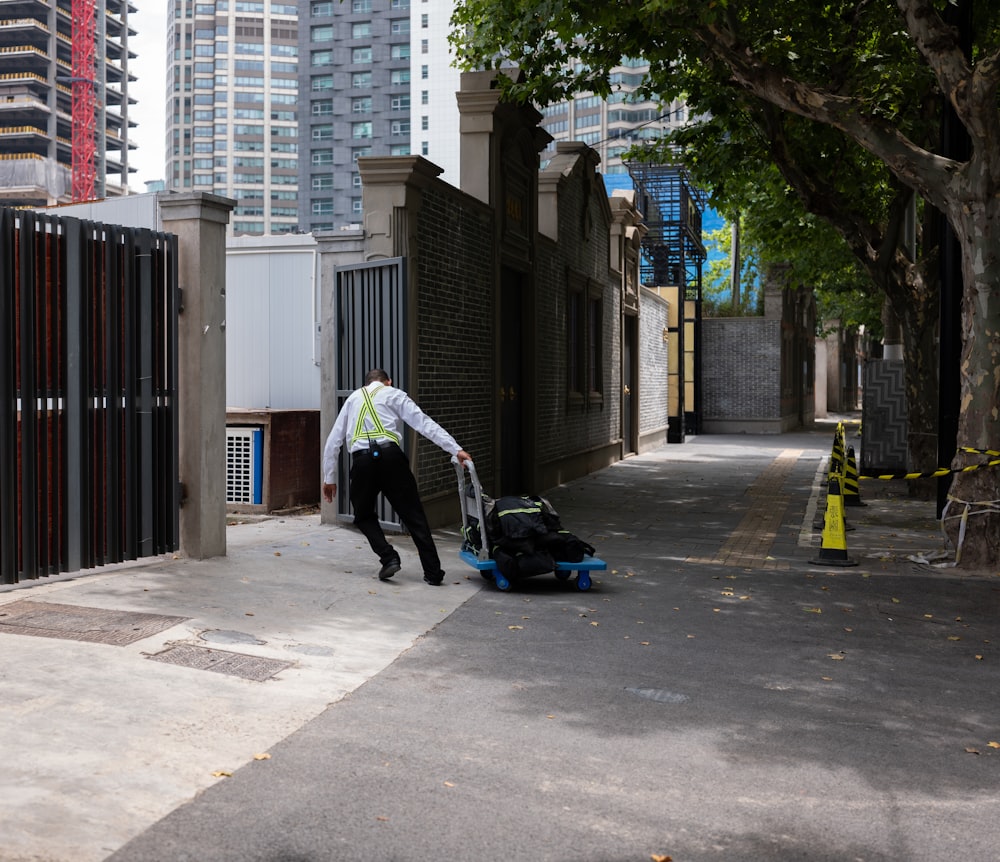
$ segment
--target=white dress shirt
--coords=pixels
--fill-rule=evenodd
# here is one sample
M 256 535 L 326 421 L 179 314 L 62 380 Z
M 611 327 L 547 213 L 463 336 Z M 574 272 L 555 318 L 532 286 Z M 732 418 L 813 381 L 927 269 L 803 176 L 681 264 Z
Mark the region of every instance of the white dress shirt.
M 371 395 L 374 408 L 385 431 L 396 435 L 397 440 L 402 440 L 404 423 L 451 455 L 456 455 L 462 448 L 448 432 L 423 412 L 420 408 L 403 390 L 375 381 L 365 387 Z M 323 456 L 323 483 L 334 484 L 337 479 L 337 466 L 340 450 L 345 444 L 351 453 L 369 448 L 369 437 L 353 439 L 358 419 L 365 407 L 365 401 L 362 390 L 358 389 L 349 396 L 339 413 L 325 444 Z M 374 431 L 374 425 L 366 415 L 363 430 Z M 391 438 L 379 436 L 371 438 L 379 442 L 389 442 Z

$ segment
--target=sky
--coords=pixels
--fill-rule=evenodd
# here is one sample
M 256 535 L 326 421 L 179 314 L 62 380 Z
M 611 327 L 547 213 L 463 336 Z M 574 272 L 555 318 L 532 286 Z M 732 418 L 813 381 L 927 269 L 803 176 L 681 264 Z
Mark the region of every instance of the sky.
M 129 95 L 137 101 L 129 113 L 138 126 L 130 133 L 137 146 L 130 158 L 130 164 L 138 170 L 129 180 L 129 187 L 136 192 L 146 192 L 145 182 L 164 179 L 164 145 L 166 118 L 166 0 L 132 0 L 137 12 L 129 16 L 130 27 L 138 33 L 129 39 L 129 47 L 138 57 L 131 62 L 130 71 L 139 79 L 129 84 Z

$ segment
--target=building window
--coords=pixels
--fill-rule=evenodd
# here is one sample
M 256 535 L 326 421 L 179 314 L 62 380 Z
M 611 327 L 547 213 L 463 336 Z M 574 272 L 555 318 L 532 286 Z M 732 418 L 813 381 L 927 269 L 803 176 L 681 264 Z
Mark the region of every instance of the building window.
M 421 117 L 421 130 L 426 132 L 429 128 L 429 117 L 425 115 Z
M 333 52 L 330 50 L 311 51 L 311 66 L 316 67 L 323 67 L 332 65 L 333 57 Z M 261 85 L 263 85 L 263 81 L 261 79 Z
M 313 201 L 311 207 L 312 215 L 316 216 L 325 215 L 332 215 L 334 211 L 334 205 L 332 200 L 323 200 L 319 201 Z
M 407 60 L 411 57 L 410 44 L 403 44 L 399 45 L 391 45 L 391 59 L 396 60 Z
M 358 173 L 352 174 L 352 186 L 356 188 L 362 188 L 362 176 Z
M 423 141 L 421 144 L 421 154 L 425 156 L 429 156 L 429 142 Z
M 391 0 L 390 5 L 391 10 L 406 10 L 410 8 L 410 0 Z
M 391 96 L 390 105 L 392 111 L 409 111 L 410 107 L 410 99 L 409 95 Z
M 359 214 L 363 212 L 363 206 L 361 198 L 352 198 L 352 213 Z
M 333 128 L 332 124 L 314 126 L 311 131 L 311 137 L 313 141 L 328 141 L 333 139 Z
M 390 146 L 390 155 L 395 156 L 406 156 L 411 154 L 410 147 L 408 144 L 399 144 Z
M 394 136 L 406 135 L 410 135 L 410 124 L 409 120 L 392 120 L 390 127 L 390 134 Z
M 392 20 L 390 23 L 391 34 L 397 36 L 408 35 L 410 32 L 410 23 L 408 18 L 406 19 L 400 19 Z
M 314 92 L 320 92 L 334 89 L 333 88 L 333 78 L 332 75 L 312 77 L 311 90 Z
M 429 90 L 421 90 L 421 105 L 429 105 Z
M 603 293 L 600 285 L 578 276 L 571 275 L 567 295 L 567 384 L 570 402 L 586 406 L 603 403 L 603 355 L 604 351 L 603 324 Z
M 421 29 L 427 29 L 429 25 L 429 15 L 426 13 L 421 13 Z
M 364 122 L 360 122 L 352 123 L 352 138 L 357 139 L 372 138 L 372 122 L 368 121 Z
M 333 0 L 319 0 L 319 2 L 314 2 L 311 4 L 310 11 L 312 17 L 318 17 L 329 16 L 333 14 L 333 10 L 334 4 Z
M 366 97 L 355 98 L 351 100 L 352 108 L 352 113 L 372 113 L 372 96 L 364 96 Z
M 311 108 L 311 112 L 312 116 L 325 116 L 333 114 L 333 104 L 332 100 L 319 100 L 312 103 Z
M 427 80 L 429 76 L 429 69 L 428 65 L 421 65 L 421 79 Z
M 421 42 L 421 54 L 425 54 L 429 53 L 429 40 L 423 39 Z
M 351 33 L 352 38 L 356 39 L 367 38 L 371 36 L 371 22 L 361 22 L 352 24 Z
M 311 187 L 313 191 L 325 191 L 332 190 L 334 186 L 334 178 L 332 174 L 324 174 L 320 175 L 316 175 L 311 178 Z
M 391 83 L 393 86 L 408 85 L 410 82 L 410 72 L 409 68 L 404 70 L 391 70 Z
M 352 63 L 372 63 L 372 49 L 369 45 L 365 47 L 361 47 L 353 48 L 351 53 Z
M 352 73 L 352 87 L 357 89 L 370 88 L 372 85 L 372 74 L 369 70 L 365 72 L 356 72 Z
M 372 10 L 372 0 L 352 0 L 352 5 L 351 7 L 352 13 L 358 14 L 363 13 L 370 13 Z
M 371 155 L 372 151 L 372 147 L 360 147 L 352 150 L 352 160 L 355 164 L 360 157 L 366 157 Z
M 312 27 L 310 32 L 311 36 L 311 41 L 315 43 L 328 42 L 332 42 L 334 37 L 334 29 L 332 25 L 325 25 Z

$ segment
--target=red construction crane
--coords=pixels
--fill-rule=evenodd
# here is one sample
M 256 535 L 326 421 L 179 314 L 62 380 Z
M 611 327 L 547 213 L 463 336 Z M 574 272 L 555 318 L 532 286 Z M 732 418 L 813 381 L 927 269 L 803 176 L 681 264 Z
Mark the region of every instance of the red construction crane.
M 95 49 L 96 43 L 95 0 L 72 0 L 72 197 L 73 201 L 93 200 L 95 195 L 96 115 Z

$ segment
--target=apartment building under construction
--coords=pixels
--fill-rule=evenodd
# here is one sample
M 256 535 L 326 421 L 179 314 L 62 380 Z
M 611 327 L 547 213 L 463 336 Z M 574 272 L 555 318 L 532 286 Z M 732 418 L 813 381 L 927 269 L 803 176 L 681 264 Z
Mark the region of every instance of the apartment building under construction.
M 128 51 L 129 15 L 137 9 L 126 0 L 0 0 L 0 206 L 44 206 L 73 201 L 74 135 L 78 175 L 82 134 L 89 145 L 83 148 L 93 178 L 92 195 L 95 199 L 127 193 L 130 151 L 136 148 L 130 138 L 129 99 L 130 61 L 136 57 Z M 81 7 L 91 28 L 88 32 L 74 25 L 74 11 L 79 19 Z M 89 74 L 79 75 L 81 54 L 87 61 Z

